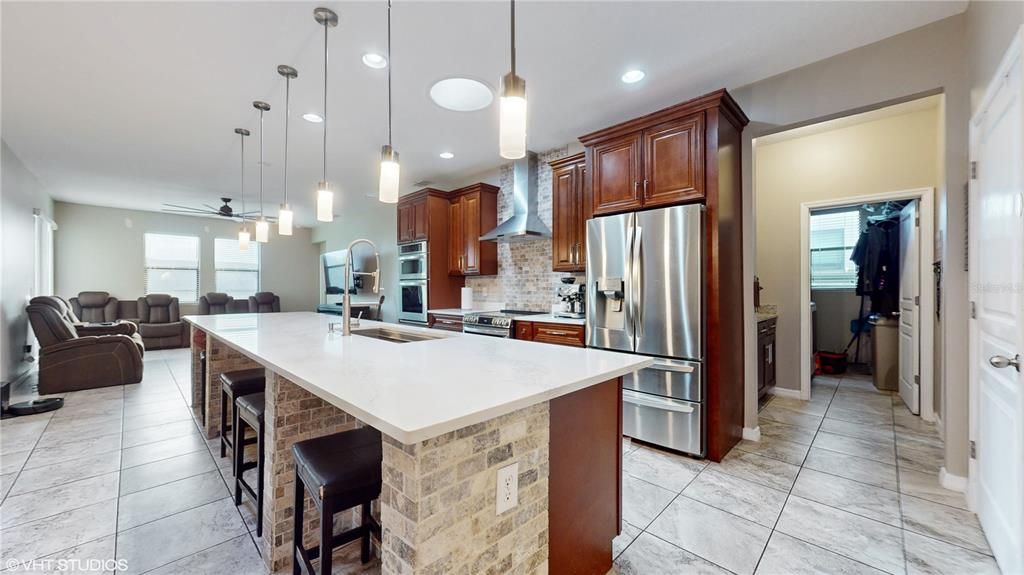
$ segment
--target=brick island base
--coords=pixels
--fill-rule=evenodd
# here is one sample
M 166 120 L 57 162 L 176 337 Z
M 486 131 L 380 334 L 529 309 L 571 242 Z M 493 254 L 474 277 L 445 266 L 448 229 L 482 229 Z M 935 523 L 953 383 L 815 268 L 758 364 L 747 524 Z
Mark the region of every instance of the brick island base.
M 611 541 L 619 531 L 621 491 L 621 379 L 615 379 L 411 445 L 384 435 L 380 516 L 383 532 L 380 549 L 383 574 L 411 575 L 453 573 L 591 573 L 603 575 L 611 568 Z M 270 571 L 291 569 L 294 468 L 291 447 L 295 442 L 363 426 L 362 422 L 286 378 L 267 369 L 264 534 L 260 543 L 263 557 Z M 209 437 L 216 437 L 220 410 L 219 373 L 261 364 L 230 347 L 210 333 L 198 338 L 193 327 L 193 399 L 203 396 L 194 384 L 205 385 L 206 430 Z M 518 463 L 518 505 L 500 515 L 496 513 L 497 471 Z M 319 541 L 319 519 L 307 494 L 303 540 L 308 547 Z M 204 339 L 208 362 L 206 379 L 200 383 L 196 344 Z M 356 510 L 335 516 L 336 532 L 356 525 Z

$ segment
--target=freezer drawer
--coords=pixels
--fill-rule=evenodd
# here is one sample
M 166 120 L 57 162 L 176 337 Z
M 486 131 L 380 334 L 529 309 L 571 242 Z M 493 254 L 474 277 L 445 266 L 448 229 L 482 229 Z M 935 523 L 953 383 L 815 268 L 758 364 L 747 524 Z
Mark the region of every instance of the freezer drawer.
M 623 434 L 632 438 L 682 452 L 704 457 L 703 422 L 703 404 L 665 398 L 623 389 Z
M 623 387 L 640 392 L 678 399 L 699 402 L 703 400 L 702 371 L 702 365 L 698 362 L 678 360 L 656 359 L 654 365 L 634 373 L 623 378 Z

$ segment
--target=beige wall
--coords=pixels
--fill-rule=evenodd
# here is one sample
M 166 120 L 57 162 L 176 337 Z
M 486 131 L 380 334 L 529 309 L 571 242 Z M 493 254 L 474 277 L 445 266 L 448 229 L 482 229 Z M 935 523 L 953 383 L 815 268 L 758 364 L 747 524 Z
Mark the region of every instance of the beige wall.
M 964 192 L 967 174 L 967 126 L 969 111 L 965 15 L 958 15 L 731 91 L 752 122 L 744 131 L 743 168 L 745 203 L 745 280 L 752 285 L 755 268 L 755 204 L 759 204 L 753 193 L 752 139 L 784 127 L 835 117 L 885 102 L 936 90 L 944 91 L 942 168 L 946 176 L 937 189 L 936 256 L 944 261 L 943 285 L 944 317 L 940 337 L 945 353 L 938 355 L 936 373 L 946 372 L 943 418 L 946 430 L 947 470 L 965 477 L 967 468 L 967 378 L 966 347 L 967 320 L 966 309 L 967 279 L 963 263 L 964 221 Z M 746 328 L 747 372 L 746 426 L 757 426 L 755 328 L 752 316 Z M 744 305 L 752 310 L 752 291 Z M 781 309 L 782 314 L 794 314 L 797 310 Z
M 213 241 L 215 237 L 237 238 L 238 224 L 228 220 L 91 206 L 61 202 L 55 204 L 55 220 L 58 226 L 55 236 L 55 282 L 57 295 L 71 297 L 82 291 L 97 290 L 110 292 L 113 296 L 124 299 L 133 299 L 144 295 L 144 247 L 143 234 L 148 232 L 199 236 L 200 240 L 200 294 L 215 291 Z M 273 291 L 281 297 L 282 311 L 314 311 L 319 300 L 318 249 L 312 242 L 310 228 L 296 228 L 292 237 L 278 236 L 271 225 L 270 242 L 261 245 L 261 291 Z M 194 313 L 195 306 L 182 304 L 183 312 Z
M 805 202 L 840 199 L 924 187 L 937 187 L 937 109 L 933 108 L 764 145 L 755 142 L 756 161 L 754 183 L 757 199 L 756 222 L 756 249 L 757 273 L 763 288 L 760 301 L 777 304 L 780 313 L 777 326 L 777 386 L 785 388 L 800 389 L 800 229 L 800 205 Z
M 29 331 L 25 307 L 32 294 L 35 268 L 34 252 L 35 224 L 33 209 L 39 209 L 48 216 L 52 215 L 53 207 L 52 201 L 43 186 L 8 147 L 6 142 L 1 142 L 0 162 L 2 177 L 0 199 L 0 273 L 0 367 L 0 382 L 6 383 L 16 379 L 30 367 L 22 347 L 29 343 Z

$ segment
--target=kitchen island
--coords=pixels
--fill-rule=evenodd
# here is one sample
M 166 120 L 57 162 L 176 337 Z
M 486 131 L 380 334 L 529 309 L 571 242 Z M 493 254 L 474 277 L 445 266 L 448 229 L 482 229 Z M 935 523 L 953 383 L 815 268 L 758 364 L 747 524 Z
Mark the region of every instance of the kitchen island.
M 380 505 L 382 569 L 384 573 L 500 572 L 605 573 L 611 566 L 611 540 L 618 531 L 621 495 L 621 377 L 653 363 L 644 357 L 460 334 L 364 321 L 349 337 L 329 332 L 337 318 L 308 312 L 185 317 L 192 327 L 193 404 L 209 437 L 216 436 L 220 406 L 219 373 L 260 366 L 267 370 L 264 487 L 262 555 L 271 571 L 287 567 L 291 560 L 293 467 L 291 444 L 368 424 L 380 430 L 384 438 L 382 491 Z M 516 464 L 518 505 L 500 514 L 496 513 L 497 471 Z M 308 513 L 304 535 L 308 546 L 316 541 L 316 514 Z M 351 527 L 356 520 L 354 512 L 335 520 L 337 531 Z M 198 359 L 205 350 L 205 371 Z

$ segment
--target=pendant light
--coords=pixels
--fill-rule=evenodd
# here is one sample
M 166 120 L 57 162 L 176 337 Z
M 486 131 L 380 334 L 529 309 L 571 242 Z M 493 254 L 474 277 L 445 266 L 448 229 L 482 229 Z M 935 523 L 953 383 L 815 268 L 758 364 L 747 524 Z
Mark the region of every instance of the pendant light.
M 324 70 L 323 99 L 324 103 L 323 116 L 323 167 L 322 180 L 318 183 L 317 198 L 317 221 L 328 222 L 333 221 L 333 194 L 327 181 L 326 174 L 327 116 L 327 87 L 328 65 L 328 28 L 337 26 L 339 16 L 333 11 L 324 7 L 319 7 L 314 10 L 314 19 L 324 27 Z
M 516 159 L 523 158 L 526 154 L 527 107 L 525 80 L 516 75 L 515 18 L 515 0 L 510 0 L 511 8 L 511 71 L 501 78 L 500 103 L 499 144 L 501 158 Z
M 259 147 L 259 171 L 260 177 L 259 200 L 259 208 L 260 216 L 255 225 L 255 241 L 262 243 L 268 242 L 269 237 L 269 222 L 264 218 L 263 207 L 263 185 L 264 155 L 263 156 L 264 113 L 270 110 L 270 104 L 260 101 L 253 101 L 253 107 L 259 110 L 260 117 L 259 124 L 260 128 Z
M 244 145 L 245 137 L 250 135 L 249 130 L 242 128 L 237 128 L 233 131 L 240 136 L 241 145 L 240 178 L 240 194 L 242 206 L 242 221 L 238 236 L 240 250 L 245 251 L 249 249 L 250 234 L 246 226 L 245 215 L 244 177 L 245 169 L 245 160 Z
M 293 213 L 288 202 L 288 134 L 290 114 L 290 81 L 298 76 L 295 68 L 287 65 L 279 65 L 277 69 L 278 73 L 284 77 L 286 81 L 286 114 L 284 136 L 284 173 L 283 180 L 284 202 L 279 206 L 278 221 L 278 234 L 284 236 L 291 236 L 293 224 Z
M 391 72 L 393 64 L 391 50 L 391 0 L 388 0 L 387 5 L 387 128 L 388 143 L 382 146 L 379 181 L 379 200 L 384 203 L 393 204 L 398 202 L 400 173 L 399 154 L 392 148 L 392 91 Z

